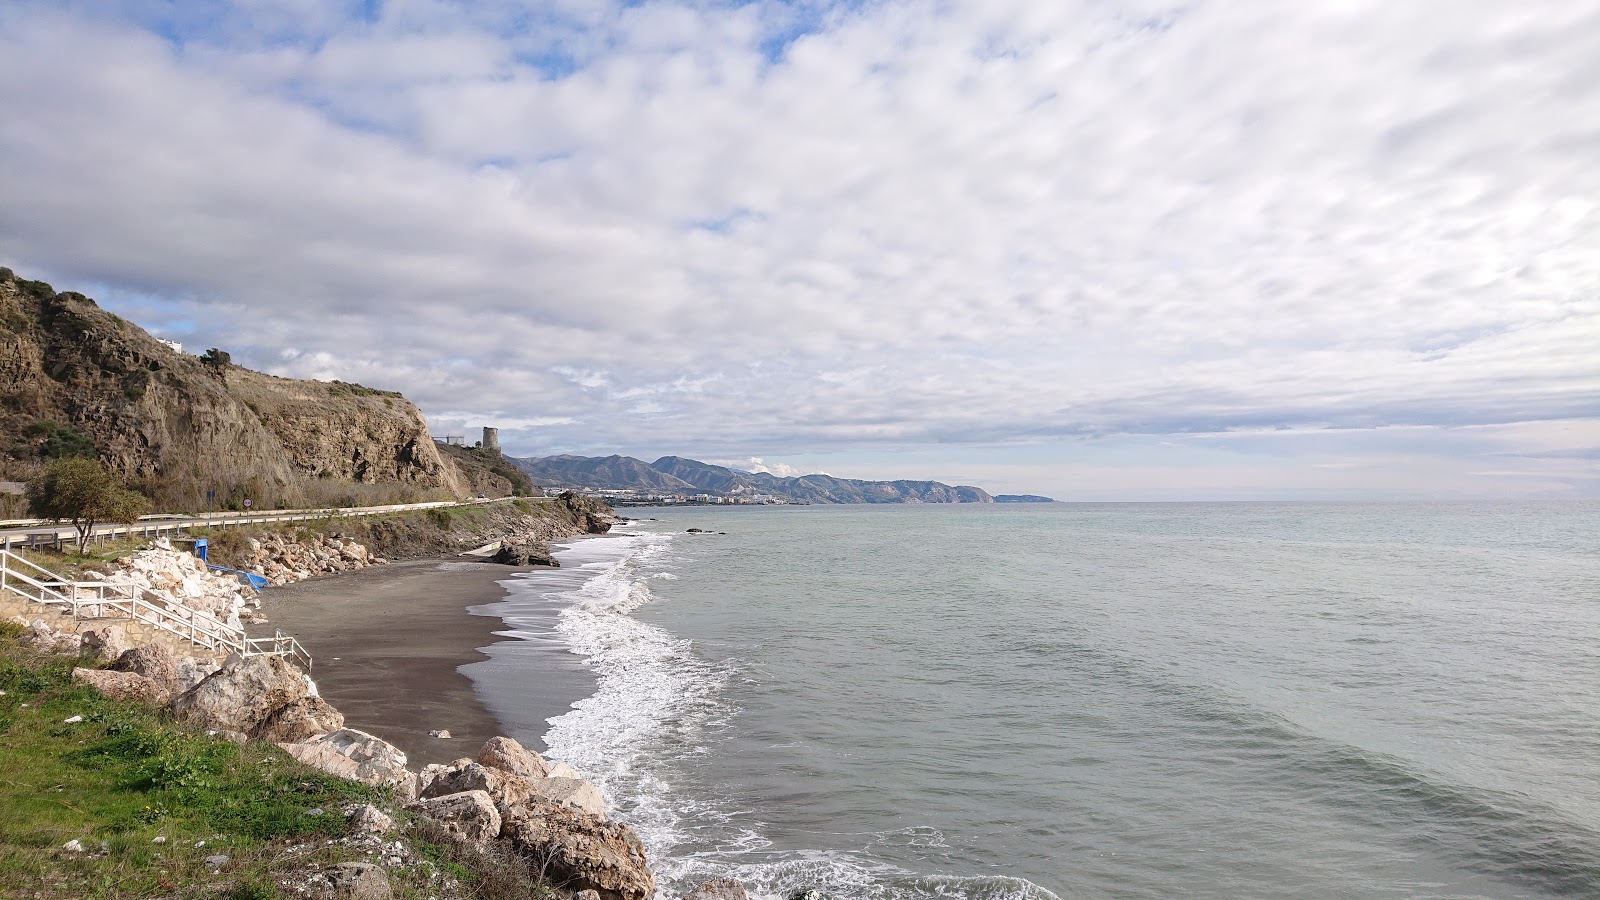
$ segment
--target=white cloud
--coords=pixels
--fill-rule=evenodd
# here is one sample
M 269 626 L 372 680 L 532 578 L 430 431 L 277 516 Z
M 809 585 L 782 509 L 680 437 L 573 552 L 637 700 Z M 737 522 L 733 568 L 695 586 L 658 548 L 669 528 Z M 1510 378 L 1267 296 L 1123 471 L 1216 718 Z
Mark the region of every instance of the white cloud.
M 829 473 L 814 469 L 805 469 L 775 461 L 769 462 L 760 457 L 751 456 L 743 459 L 711 460 L 706 461 L 711 464 L 753 473 L 768 473 L 778 477 L 795 477 L 811 474 L 821 474 L 825 475 Z
M 1600 413 L 1600 252 L 1600 10 L 1582 0 L 1505 3 L 978 3 L 712 7 L 680 3 L 443 5 L 390 2 L 374 22 L 265 2 L 158 30 L 139 4 L 74 16 L 46 3 L 11 4 L 0 16 L 0 96 L 14 125 L 0 135 L 0 262 L 161 322 L 193 323 L 184 340 L 284 374 L 339 378 L 403 390 L 431 413 L 539 424 L 506 432 L 525 452 L 650 447 L 739 459 L 758 446 L 791 456 L 834 449 L 1066 440 L 1078 435 L 1221 433 L 1287 427 L 1351 436 L 1362 429 L 1592 420 Z M 768 41 L 806 28 L 773 62 Z

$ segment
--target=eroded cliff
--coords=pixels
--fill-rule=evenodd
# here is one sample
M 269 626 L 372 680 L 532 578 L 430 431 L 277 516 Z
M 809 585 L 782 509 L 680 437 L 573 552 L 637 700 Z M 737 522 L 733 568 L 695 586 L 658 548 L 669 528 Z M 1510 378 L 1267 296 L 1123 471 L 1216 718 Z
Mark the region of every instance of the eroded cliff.
M 250 498 L 260 507 L 393 502 L 465 495 L 470 487 L 440 455 L 419 410 L 399 394 L 344 383 L 283 379 L 231 365 L 224 354 L 201 358 L 169 348 L 137 326 L 103 310 L 83 294 L 55 291 L 48 283 L 18 279 L 10 269 L 0 268 L 0 458 L 1 477 L 25 479 L 38 464 L 41 446 L 62 424 L 87 438 L 102 459 L 166 508 L 204 508 L 210 490 L 221 507 Z

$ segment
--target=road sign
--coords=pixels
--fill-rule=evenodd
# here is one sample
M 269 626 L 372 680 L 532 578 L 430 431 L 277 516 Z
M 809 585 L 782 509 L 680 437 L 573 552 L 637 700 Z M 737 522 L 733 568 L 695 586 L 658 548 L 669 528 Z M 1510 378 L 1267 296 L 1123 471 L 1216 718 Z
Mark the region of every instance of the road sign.
M 251 509 L 253 501 L 249 498 L 245 498 L 243 501 L 243 505 L 246 510 Z

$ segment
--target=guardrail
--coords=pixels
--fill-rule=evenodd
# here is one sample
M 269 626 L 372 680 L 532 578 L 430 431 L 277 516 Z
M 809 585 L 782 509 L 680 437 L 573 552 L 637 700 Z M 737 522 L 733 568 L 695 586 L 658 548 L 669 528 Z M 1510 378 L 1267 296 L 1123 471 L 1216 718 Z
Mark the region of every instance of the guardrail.
M 496 498 L 463 502 L 439 501 L 371 507 L 352 507 L 270 513 L 220 513 L 174 521 L 151 518 L 128 524 L 111 524 L 96 526 L 91 533 L 90 540 L 97 543 L 109 538 L 134 537 L 145 539 L 186 532 L 191 534 L 201 528 L 224 530 L 265 523 L 315 521 L 344 516 L 369 516 L 444 507 L 472 506 L 507 501 L 517 498 Z M 69 527 L 58 527 L 50 531 L 35 530 L 25 534 L 0 534 L 0 550 L 10 551 L 15 547 L 38 549 L 49 546 L 59 550 L 67 542 L 76 540 L 75 530 Z M 35 522 L 22 527 L 38 529 L 41 523 Z M 541 500 L 550 498 L 522 498 L 532 500 Z
M 9 591 L 32 601 L 70 609 L 75 619 L 116 617 L 115 613 L 185 639 L 195 645 L 212 651 L 237 653 L 242 657 L 279 654 L 299 663 L 310 671 L 313 658 L 296 639 L 278 632 L 271 638 L 249 638 L 244 631 L 203 612 L 182 607 L 180 612 L 141 597 L 137 586 L 104 582 L 68 581 L 8 550 L 0 550 L 0 592 Z

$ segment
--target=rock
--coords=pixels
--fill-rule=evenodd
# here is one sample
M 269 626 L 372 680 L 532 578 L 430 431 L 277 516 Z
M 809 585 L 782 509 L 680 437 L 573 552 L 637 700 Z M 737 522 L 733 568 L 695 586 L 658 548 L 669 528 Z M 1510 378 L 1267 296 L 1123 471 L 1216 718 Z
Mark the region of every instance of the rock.
M 537 795 L 542 799 L 564 806 L 582 810 L 603 819 L 606 814 L 603 795 L 596 786 L 582 779 L 555 777 L 550 777 L 537 782 Z
M 166 703 L 170 695 L 170 690 L 152 679 L 136 673 L 80 668 L 74 668 L 71 675 L 72 682 L 90 686 L 106 697 L 118 700 L 134 700 L 158 704 Z
M 574 895 L 574 900 L 601 900 L 599 892 L 591 889 L 578 891 Z
M 75 724 L 84 721 L 84 717 L 80 714 L 69 717 L 63 720 L 63 724 Z
M 71 839 L 63 845 L 63 850 L 70 852 L 79 853 L 84 852 L 85 848 L 79 839 Z
M 450 732 L 444 728 L 440 730 L 434 730 L 429 732 L 430 737 L 441 739 L 449 739 L 452 737 Z
M 371 863 L 349 862 L 330 867 L 322 872 L 332 886 L 332 896 L 338 900 L 392 900 L 393 895 L 388 876 L 382 868 Z
M 499 548 L 489 560 L 492 562 L 516 566 L 540 565 L 559 567 L 560 563 L 552 557 L 547 543 L 539 541 L 526 541 L 514 539 L 502 540 Z
M 83 646 L 93 651 L 97 659 L 103 662 L 112 662 L 120 658 L 123 653 L 130 649 L 130 644 L 125 631 L 121 626 L 112 624 L 95 629 L 89 629 L 81 632 Z
M 510 737 L 498 736 L 485 743 L 478 753 L 477 760 L 480 764 L 528 779 L 541 779 L 552 775 L 550 764 L 539 754 L 526 748 Z
M 197 685 L 207 677 L 220 669 L 220 665 L 208 659 L 189 657 L 177 661 L 178 694 L 189 690 Z
M 728 878 L 712 878 L 700 884 L 684 896 L 683 900 L 750 900 L 750 896 L 745 886 L 737 880 Z
M 345 725 L 344 716 L 328 702 L 318 697 L 308 696 L 278 709 L 269 714 L 249 735 L 256 740 L 274 743 L 298 743 L 341 728 Z
M 178 667 L 172 653 L 165 644 L 155 643 L 126 650 L 111 668 L 117 671 L 139 674 L 160 684 L 170 692 L 177 692 L 179 684 Z
M 81 653 L 83 640 L 80 634 L 69 632 L 58 634 L 52 648 L 55 652 L 64 654 L 75 655 Z
M 547 777 L 558 778 L 562 778 L 581 779 L 582 777 L 578 772 L 569 765 L 563 762 L 556 762 L 551 767 Z
M 433 798 L 470 791 L 484 791 L 491 797 L 497 808 L 504 812 L 507 808 L 532 801 L 537 795 L 537 788 L 534 782 L 495 768 L 490 768 L 474 762 L 469 762 L 463 766 L 447 768 L 436 772 L 421 793 L 424 798 Z
M 194 727 L 206 729 L 231 730 L 253 734 L 274 712 L 309 697 L 308 679 L 290 663 L 278 656 L 264 655 L 241 660 L 232 660 L 193 688 L 172 699 L 172 709 L 179 719 Z
M 406 807 L 439 822 L 453 838 L 471 844 L 482 844 L 499 836 L 501 829 L 502 819 L 491 796 L 480 789 L 419 800 Z
M 602 900 L 649 900 L 655 895 L 655 881 L 648 868 L 645 851 L 636 833 L 626 825 L 607 821 L 585 812 L 542 801 L 536 801 L 528 806 L 514 808 L 502 821 L 502 837 L 509 838 L 515 849 L 530 857 L 552 882 L 571 889 L 597 891 Z
M 402 796 L 414 796 L 417 789 L 417 776 L 406 769 L 407 756 L 396 747 L 372 735 L 355 729 L 343 728 L 303 742 L 278 745 L 300 762 L 327 773 L 373 785 L 393 785 Z
M 383 834 L 393 831 L 395 826 L 392 817 L 370 804 L 361 804 L 351 808 L 347 815 L 347 823 L 354 834 Z
M 215 854 L 204 857 L 204 864 L 210 868 L 217 869 L 224 865 L 230 861 L 230 857 L 223 854 Z

